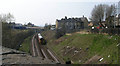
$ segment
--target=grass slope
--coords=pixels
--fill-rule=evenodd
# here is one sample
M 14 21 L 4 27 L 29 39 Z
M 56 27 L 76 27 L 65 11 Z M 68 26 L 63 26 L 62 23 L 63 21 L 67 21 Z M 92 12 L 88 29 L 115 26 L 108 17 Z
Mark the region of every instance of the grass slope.
M 24 40 L 25 41 L 21 44 L 22 46 L 18 49 L 21 51 L 23 51 L 29 53 L 30 51 L 30 47 L 32 36 L 29 37 Z
M 94 62 L 97 63 L 104 63 L 113 64 L 117 64 L 118 62 L 118 47 L 116 46 L 119 42 L 120 41 L 120 37 L 118 36 L 112 36 L 112 37 L 108 35 L 92 34 L 76 34 L 78 33 L 71 35 L 70 36 L 66 36 L 66 35 L 60 38 L 53 42 L 48 43 L 48 46 L 52 48 L 54 52 L 58 55 L 64 60 L 66 61 L 69 57 L 74 63 L 85 63 L 87 60 L 96 55 L 100 56 L 104 58 L 101 62 Z M 65 55 L 65 53 L 64 55 L 66 49 L 64 48 L 68 46 L 73 47 L 78 50 L 81 48 L 82 49 L 81 51 L 80 49 L 81 53 L 79 53 L 74 56 L 73 55 L 74 49 L 72 52 L 72 50 Z M 64 39 L 63 41 L 57 42 L 58 40 L 62 40 L 60 39 Z M 110 55 L 110 57 L 107 56 Z

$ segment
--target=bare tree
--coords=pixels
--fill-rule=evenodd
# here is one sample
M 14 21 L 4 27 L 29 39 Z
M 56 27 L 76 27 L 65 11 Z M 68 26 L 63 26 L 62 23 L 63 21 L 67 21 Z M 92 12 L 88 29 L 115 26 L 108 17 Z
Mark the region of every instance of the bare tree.
M 15 20 L 13 15 L 9 13 L 7 14 L 0 14 L 0 22 L 10 22 Z
M 92 15 L 90 19 L 94 22 L 98 22 L 97 23 L 102 21 L 104 17 L 104 5 L 100 4 L 100 5 L 95 6 L 92 11 L 91 15 Z
M 111 16 L 115 16 L 116 12 L 116 10 L 115 5 L 110 5 L 112 6 L 105 5 L 105 14 L 106 18 L 107 18 Z
M 115 5 L 110 5 L 112 6 L 105 5 L 106 10 L 105 8 L 106 13 L 105 17 L 106 15 L 106 26 L 110 28 L 113 27 L 114 23 L 113 24 L 114 20 L 115 16 L 116 18 L 116 10 Z
M 114 16 L 116 13 L 115 5 L 111 5 L 111 6 L 104 4 L 101 4 L 97 5 L 96 7 L 96 4 L 91 13 L 91 15 L 92 15 L 90 19 L 92 21 L 97 24 L 101 24 L 102 26 L 101 22 L 105 19 L 111 16 Z
M 15 20 L 13 15 L 9 13 L 7 15 L 7 22 L 10 22 Z

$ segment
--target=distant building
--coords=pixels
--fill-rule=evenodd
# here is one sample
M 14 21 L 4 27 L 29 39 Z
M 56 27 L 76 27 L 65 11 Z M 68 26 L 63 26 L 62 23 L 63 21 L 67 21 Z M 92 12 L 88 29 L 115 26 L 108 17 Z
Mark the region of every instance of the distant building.
M 56 22 L 56 29 L 64 29 L 68 32 L 72 30 L 75 30 L 84 29 L 88 27 L 88 22 L 87 18 L 83 16 L 82 18 L 67 18 L 65 15 L 65 18 L 63 18 L 60 20 L 57 19 Z
M 9 24 L 11 29 L 25 29 L 27 28 L 20 23 L 10 22 Z
M 120 26 L 120 13 L 115 19 L 115 26 Z
M 118 14 L 120 14 L 120 0 L 118 3 Z
M 34 27 L 34 24 L 33 24 L 29 22 L 27 25 L 27 27 Z
M 116 25 L 119 26 L 120 26 L 120 0 L 118 3 L 118 14 L 117 21 Z
M 107 18 L 106 17 L 106 22 L 105 23 L 108 28 L 113 27 L 111 28 L 120 26 L 120 13 L 119 15 L 114 17 L 115 16 L 111 16 Z
M 53 30 L 55 30 L 56 25 L 55 27 L 55 25 L 51 25 L 50 29 Z
M 23 25 L 21 23 L 17 23 L 16 22 L 15 27 L 21 27 Z

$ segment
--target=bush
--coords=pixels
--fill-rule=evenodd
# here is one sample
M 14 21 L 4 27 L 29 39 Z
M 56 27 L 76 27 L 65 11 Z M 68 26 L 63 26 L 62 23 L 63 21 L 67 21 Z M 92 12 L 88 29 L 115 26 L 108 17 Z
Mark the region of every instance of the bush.
M 33 35 L 34 31 L 32 30 L 20 30 L 16 29 L 18 30 L 9 28 L 11 26 L 7 23 L 2 23 L 2 45 L 9 48 L 15 49 L 19 49 L 19 46 L 24 40 L 26 38 L 29 36 Z
M 57 29 L 56 32 L 55 37 L 58 38 L 62 37 L 62 36 L 66 34 L 64 33 L 66 33 L 64 29 L 63 30 L 61 29 Z
M 94 33 L 99 33 L 99 31 L 96 27 L 95 29 L 91 29 L 91 32 Z
M 110 35 L 116 35 L 114 34 L 120 35 L 120 28 L 105 28 L 101 30 L 101 33 L 108 33 Z

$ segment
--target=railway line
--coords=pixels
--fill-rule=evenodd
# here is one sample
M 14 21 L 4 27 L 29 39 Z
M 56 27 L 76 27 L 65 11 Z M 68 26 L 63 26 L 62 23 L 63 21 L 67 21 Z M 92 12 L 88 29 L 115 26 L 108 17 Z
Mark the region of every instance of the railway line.
M 60 63 L 60 62 L 52 52 L 48 49 L 46 45 L 39 44 L 39 42 L 37 38 L 37 35 L 34 35 L 32 38 L 32 45 L 31 46 L 32 50 L 31 48 L 32 52 L 31 53 L 33 57 L 42 57 L 43 59 L 47 59 L 51 60 L 51 61 L 56 63 Z

